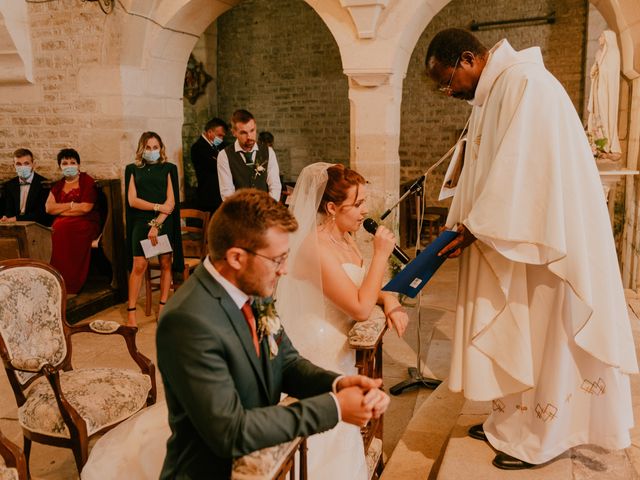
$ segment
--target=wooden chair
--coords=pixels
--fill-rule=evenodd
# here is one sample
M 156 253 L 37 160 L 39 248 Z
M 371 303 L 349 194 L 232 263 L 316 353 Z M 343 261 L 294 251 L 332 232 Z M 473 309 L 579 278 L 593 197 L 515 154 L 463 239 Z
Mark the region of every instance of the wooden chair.
M 0 431 L 0 479 L 5 480 L 27 480 L 28 478 L 27 463 L 23 453 L 18 446 L 9 441 Z
M 88 458 L 88 441 L 94 436 L 103 433 L 148 405 L 155 403 L 156 396 L 155 367 L 149 359 L 137 351 L 135 340 L 137 328 L 122 326 L 115 322 L 96 321 L 82 325 L 69 325 L 66 320 L 66 292 L 63 280 L 59 273 L 48 264 L 30 259 L 16 259 L 0 262 L 0 354 L 18 406 L 18 420 L 24 435 L 24 453 L 28 464 L 32 441 L 72 449 L 79 472 Z M 130 355 L 142 373 L 129 369 L 101 368 L 73 369 L 71 359 L 72 349 L 71 336 L 80 332 L 107 335 L 117 334 L 123 337 Z
M 207 254 L 207 244 L 206 239 L 210 213 L 194 209 L 181 209 L 180 213 L 181 225 L 182 243 L 185 267 L 182 276 L 182 281 L 185 281 L 193 271 L 201 262 Z M 159 289 L 160 267 L 158 258 L 154 258 L 150 260 L 145 273 L 145 315 L 150 316 L 152 305 L 151 303 L 152 291 Z M 181 282 L 174 278 L 172 282 L 172 288 L 174 291 L 180 286 Z M 157 275 L 152 275 L 152 272 L 157 272 Z
M 348 334 L 348 340 L 350 348 L 354 349 L 356 354 L 356 365 L 359 374 L 368 376 L 372 378 L 382 378 L 382 357 L 383 336 L 387 329 L 386 318 L 381 308 L 376 305 L 368 320 L 361 322 L 356 322 Z M 382 452 L 383 424 L 383 417 L 373 419 L 361 430 L 369 471 L 369 478 L 378 478 L 384 468 Z
M 423 195 L 412 195 L 403 202 L 400 212 L 400 221 L 401 243 L 403 247 L 407 248 L 414 247 L 419 237 L 421 246 L 425 241 L 426 245 L 439 235 L 439 228 L 445 224 L 448 213 L 448 208 L 439 206 L 430 206 L 425 208 L 421 232 L 417 232 L 417 221 L 422 214 L 423 200 Z M 401 185 L 400 190 L 401 195 L 412 185 L 412 181 Z

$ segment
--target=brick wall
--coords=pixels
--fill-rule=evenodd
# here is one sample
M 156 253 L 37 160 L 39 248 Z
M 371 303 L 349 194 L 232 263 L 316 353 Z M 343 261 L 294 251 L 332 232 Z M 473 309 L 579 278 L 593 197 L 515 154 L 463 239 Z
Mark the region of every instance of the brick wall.
M 296 176 L 305 165 L 318 161 L 347 163 L 349 158 L 349 118 L 348 81 L 343 72 L 337 44 L 323 22 L 307 4 L 299 0 L 246 0 L 218 18 L 218 102 L 220 115 L 227 121 L 236 108 L 247 108 L 256 118 L 259 130 L 269 130 L 275 135 L 275 150 L 278 156 L 281 172 L 286 179 Z
M 78 149 L 82 160 L 83 169 L 97 176 L 113 177 L 119 169 L 114 166 L 113 155 L 102 155 L 102 163 L 94 161 L 96 150 L 104 153 L 109 147 L 110 141 L 122 128 L 121 121 L 100 115 L 100 101 L 79 91 L 79 73 L 83 66 L 96 65 L 109 60 L 109 52 L 117 51 L 119 38 L 116 16 L 104 16 L 97 4 L 78 0 L 61 0 L 47 3 L 29 3 L 28 7 L 34 62 L 33 68 L 35 84 L 3 88 L 0 98 L 0 178 L 5 179 L 15 175 L 11 154 L 16 148 L 27 147 L 35 153 L 38 171 L 50 178 L 59 178 L 60 174 L 55 159 L 56 154 L 61 148 L 72 147 Z M 114 154 L 118 156 L 117 145 Z
M 404 84 L 401 119 L 400 157 L 401 161 L 401 178 L 403 182 L 419 176 L 454 144 L 472 108 L 466 102 L 444 97 L 426 77 L 424 63 L 427 47 L 432 37 L 440 30 L 452 27 L 466 27 L 474 20 L 479 22 L 542 16 L 556 10 L 556 23 L 551 25 L 512 27 L 475 32 L 486 46 L 490 47 L 503 38 L 507 38 L 516 51 L 534 45 L 541 48 L 546 67 L 555 75 L 567 90 L 575 106 L 581 111 L 584 93 L 584 69 L 583 62 L 587 15 L 587 2 L 583 0 L 533 0 L 529 2 L 515 2 L 507 0 L 454 0 L 441 10 L 423 32 L 413 52 Z M 427 194 L 432 201 L 437 197 L 445 167 L 441 167 L 430 180 Z

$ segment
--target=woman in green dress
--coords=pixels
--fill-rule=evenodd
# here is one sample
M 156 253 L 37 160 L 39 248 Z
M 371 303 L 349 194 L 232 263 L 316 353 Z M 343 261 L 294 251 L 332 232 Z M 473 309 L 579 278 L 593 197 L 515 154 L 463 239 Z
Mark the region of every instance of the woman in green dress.
M 156 246 L 159 235 L 167 234 L 173 252 L 159 255 L 159 263 L 161 268 L 159 314 L 167 300 L 172 280 L 172 272 L 182 272 L 184 268 L 180 228 L 180 217 L 177 197 L 179 190 L 177 169 L 175 165 L 168 162 L 163 142 L 157 133 L 148 131 L 142 134 L 139 140 L 134 163 L 126 165 L 125 173 L 127 243 L 130 275 L 128 285 L 128 312 L 127 325 L 136 326 L 136 305 L 141 285 L 149 261 L 145 258 L 140 241 L 147 239 Z

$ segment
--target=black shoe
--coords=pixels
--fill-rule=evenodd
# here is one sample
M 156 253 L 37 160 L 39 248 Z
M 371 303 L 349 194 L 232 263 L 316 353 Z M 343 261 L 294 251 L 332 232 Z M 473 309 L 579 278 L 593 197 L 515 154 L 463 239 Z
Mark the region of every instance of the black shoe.
M 493 465 L 498 468 L 506 470 L 513 470 L 528 469 L 536 466 L 534 465 L 518 459 L 507 454 L 503 452 L 498 452 L 493 461 Z
M 484 432 L 483 425 L 483 424 L 472 425 L 468 430 L 468 435 L 473 438 L 478 440 L 487 441 L 487 438 Z

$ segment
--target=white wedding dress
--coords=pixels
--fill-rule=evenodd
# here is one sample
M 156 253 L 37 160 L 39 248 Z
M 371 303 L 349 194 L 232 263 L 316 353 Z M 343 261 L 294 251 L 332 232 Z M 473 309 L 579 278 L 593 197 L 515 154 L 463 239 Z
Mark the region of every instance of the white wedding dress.
M 111 480 L 127 478 L 133 480 L 157 480 L 160 475 L 166 452 L 166 445 L 171 433 L 168 422 L 168 410 L 165 402 L 161 401 L 143 410 L 108 432 L 99 439 L 91 450 L 89 458 L 82 471 L 81 480 Z
M 292 321 L 287 322 L 283 319 L 288 336 L 301 355 L 320 367 L 347 375 L 357 374 L 354 351 L 349 348 L 347 334 L 355 322 L 329 301 L 325 299 L 325 310 L 323 316 L 306 311 Z M 307 459 L 309 480 L 359 480 L 369 478 L 362 438 L 358 427 L 341 421 L 337 426 L 326 432 L 310 436 L 307 441 L 308 450 Z M 343 263 L 342 267 L 355 285 L 360 286 L 365 274 L 365 268 L 351 263 Z

